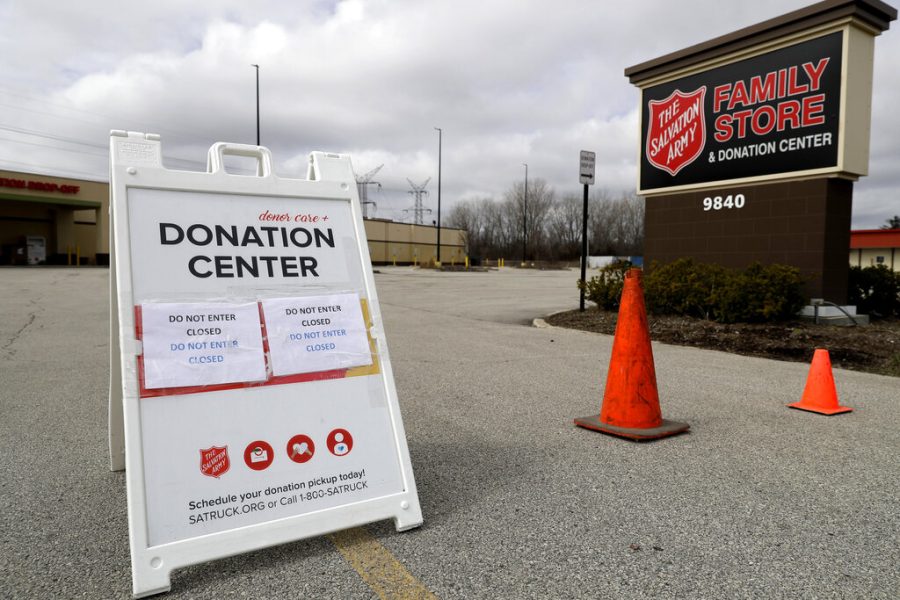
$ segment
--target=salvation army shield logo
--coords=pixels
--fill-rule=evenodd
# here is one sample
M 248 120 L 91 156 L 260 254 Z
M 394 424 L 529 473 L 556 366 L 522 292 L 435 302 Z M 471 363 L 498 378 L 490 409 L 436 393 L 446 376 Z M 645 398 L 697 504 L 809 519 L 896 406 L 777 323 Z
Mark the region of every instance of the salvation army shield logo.
M 645 152 L 646 159 L 650 164 L 675 176 L 682 169 L 690 164 L 701 155 L 706 140 L 704 102 L 707 87 L 703 86 L 693 92 L 687 93 L 676 90 L 664 100 L 650 100 L 648 104 L 649 110 L 649 120 Z
M 208 449 L 200 449 L 201 460 L 200 461 L 200 469 L 202 474 L 208 476 L 218 478 L 230 469 L 230 462 L 227 450 L 227 446 L 223 447 L 218 447 L 214 446 Z

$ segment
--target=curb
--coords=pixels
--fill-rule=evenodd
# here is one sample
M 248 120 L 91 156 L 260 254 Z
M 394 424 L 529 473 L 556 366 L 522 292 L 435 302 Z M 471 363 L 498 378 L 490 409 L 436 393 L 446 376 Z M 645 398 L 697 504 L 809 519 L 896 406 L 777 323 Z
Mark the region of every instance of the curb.
M 532 323 L 532 327 L 544 329 L 569 329 L 571 328 L 560 327 L 552 325 L 547 323 L 545 319 L 556 315 L 564 313 L 569 312 L 577 309 L 565 309 L 553 312 L 541 318 L 537 318 L 533 319 Z

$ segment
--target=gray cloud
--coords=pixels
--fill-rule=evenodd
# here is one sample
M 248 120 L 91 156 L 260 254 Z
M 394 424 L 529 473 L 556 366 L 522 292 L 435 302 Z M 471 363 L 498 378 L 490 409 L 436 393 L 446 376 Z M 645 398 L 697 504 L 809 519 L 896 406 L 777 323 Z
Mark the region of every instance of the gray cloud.
M 359 173 L 381 164 L 378 216 L 401 218 L 409 204 L 407 177 L 418 183 L 431 176 L 432 207 L 436 198 L 437 126 L 443 127 L 443 198 L 445 208 L 460 199 L 500 195 L 524 174 L 523 161 L 529 164 L 529 176 L 543 178 L 561 193 L 578 192 L 576 156 L 581 148 L 597 151 L 597 184 L 612 189 L 633 190 L 636 177 L 638 94 L 623 75 L 623 68 L 806 5 L 803 1 L 760 0 L 723 9 L 711 0 L 621 3 L 613 8 L 589 2 L 451 1 L 238 2 L 186 3 L 169 0 L 147 3 L 89 1 L 71 5 L 43 0 L 0 4 L 0 50 L 3 54 L 0 90 L 0 167 L 105 177 L 108 129 L 160 132 L 170 168 L 202 168 L 206 150 L 214 141 L 255 142 L 254 63 L 260 63 L 262 143 L 273 150 L 280 176 L 304 177 L 307 153 L 315 149 L 350 153 Z M 894 108 L 900 100 L 900 35 L 890 30 L 876 41 L 871 173 L 856 186 L 854 227 L 875 227 L 900 210 L 895 195 L 900 186 L 900 120 Z

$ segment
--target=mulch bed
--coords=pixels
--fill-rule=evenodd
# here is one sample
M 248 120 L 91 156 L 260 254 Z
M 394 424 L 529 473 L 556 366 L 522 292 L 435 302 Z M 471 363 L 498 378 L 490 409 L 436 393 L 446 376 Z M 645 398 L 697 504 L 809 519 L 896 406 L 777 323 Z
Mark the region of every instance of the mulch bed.
M 859 327 L 816 324 L 804 320 L 772 324 L 724 324 L 686 317 L 649 315 L 648 320 L 651 339 L 658 342 L 711 349 L 744 355 L 799 362 L 810 362 L 815 348 L 827 348 L 834 367 L 900 377 L 900 320 L 883 320 Z M 614 335 L 617 313 L 590 308 L 582 312 L 576 310 L 557 314 L 545 319 L 550 325 Z

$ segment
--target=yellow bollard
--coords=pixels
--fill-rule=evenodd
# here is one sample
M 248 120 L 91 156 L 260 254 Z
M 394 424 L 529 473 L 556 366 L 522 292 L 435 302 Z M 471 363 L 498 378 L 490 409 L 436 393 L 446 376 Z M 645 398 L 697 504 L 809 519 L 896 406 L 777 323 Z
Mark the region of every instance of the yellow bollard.
M 467 254 L 465 257 L 465 269 L 468 270 L 469 268 L 470 263 L 469 261 L 469 257 Z

